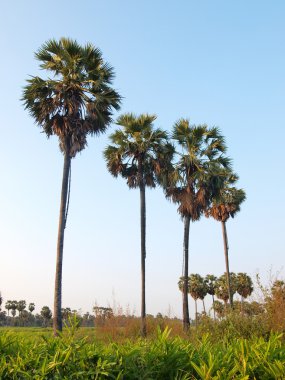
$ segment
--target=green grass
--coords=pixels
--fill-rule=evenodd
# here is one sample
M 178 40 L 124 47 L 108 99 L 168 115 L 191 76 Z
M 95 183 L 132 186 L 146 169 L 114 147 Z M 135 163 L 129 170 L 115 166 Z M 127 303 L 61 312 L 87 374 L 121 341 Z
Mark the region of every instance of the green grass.
M 169 329 L 162 331 L 158 330 L 155 338 L 148 340 L 138 339 L 130 341 L 126 340 L 122 343 L 103 343 L 95 339 L 94 329 L 86 328 L 77 329 L 72 327 L 65 330 L 61 338 L 53 338 L 51 329 L 21 328 L 8 329 L 3 327 L 0 331 L 0 379 L 18 380 L 25 379 L 41 380 L 46 379 L 70 380 L 75 379 L 128 379 L 132 380 L 141 379 L 159 379 L 163 380 L 172 379 L 180 380 L 193 379 L 263 379 L 285 379 L 285 346 L 281 334 L 272 334 L 267 338 L 257 337 L 248 339 L 238 338 L 231 341 L 225 339 L 215 343 L 209 335 L 204 335 L 201 339 L 197 339 L 193 342 L 180 337 L 171 337 Z

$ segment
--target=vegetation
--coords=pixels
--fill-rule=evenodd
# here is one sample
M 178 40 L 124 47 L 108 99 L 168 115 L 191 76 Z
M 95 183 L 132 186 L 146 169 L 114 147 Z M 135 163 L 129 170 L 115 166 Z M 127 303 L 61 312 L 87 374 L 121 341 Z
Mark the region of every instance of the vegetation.
M 97 135 L 106 131 L 112 120 L 111 116 L 113 109 L 118 110 L 120 105 L 120 95 L 110 87 L 114 74 L 112 67 L 103 61 L 101 51 L 90 44 L 81 47 L 76 41 L 63 38 L 58 41 L 54 40 L 49 40 L 36 52 L 35 57 L 41 62 L 40 67 L 51 73 L 53 78 L 43 79 L 39 77 L 32 77 L 24 89 L 23 98 L 25 106 L 37 123 L 48 137 L 55 135 L 59 138 L 59 145 L 64 157 L 60 211 L 58 233 L 54 303 L 54 335 L 62 330 L 62 318 L 61 314 L 62 300 L 62 269 L 64 234 L 67 219 L 71 174 L 71 159 L 87 146 L 87 135 Z
M 140 339 L 140 320 L 132 315 L 120 312 L 115 313 L 109 308 L 94 306 L 95 328 L 78 328 L 86 316 L 82 317 L 67 307 L 62 312 L 66 319 L 66 327 L 60 335 L 60 339 L 52 337 L 52 329 L 20 328 L 0 328 L 0 379 L 7 379 L 96 379 L 108 378 L 113 379 L 225 379 L 285 379 L 285 340 L 283 334 L 285 330 L 285 282 L 276 279 L 267 289 L 259 283 L 264 298 L 259 302 L 243 301 L 243 309 L 240 301 L 234 301 L 234 310 L 225 310 L 225 305 L 221 304 L 224 309 L 216 321 L 207 315 L 198 315 L 198 326 L 190 325 L 191 332 L 188 336 L 181 331 L 179 320 L 160 315 L 146 317 L 148 339 Z M 49 309 L 43 306 L 42 311 Z
M 124 341 L 124 344 L 112 343 L 103 344 L 94 339 L 90 342 L 87 337 L 76 337 L 74 327 L 62 335 L 62 339 L 56 339 L 47 335 L 36 338 L 10 332 L 5 332 L 0 335 L 0 378 L 4 380 L 40 379 L 105 379 L 159 379 L 164 380 L 185 379 L 283 379 L 285 375 L 285 354 L 283 337 L 279 334 L 272 334 L 267 338 L 253 337 L 249 339 L 239 338 L 229 341 L 227 336 L 218 342 L 213 341 L 208 334 L 192 342 L 180 337 L 170 337 L 170 329 L 158 330 L 154 339 L 146 340 Z

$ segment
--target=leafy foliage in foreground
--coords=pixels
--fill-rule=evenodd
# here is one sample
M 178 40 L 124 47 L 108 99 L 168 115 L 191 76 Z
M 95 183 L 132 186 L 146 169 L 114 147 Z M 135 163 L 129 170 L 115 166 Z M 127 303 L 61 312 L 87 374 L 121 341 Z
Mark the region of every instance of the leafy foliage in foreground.
M 0 339 L 0 379 L 37 379 L 58 379 L 62 380 L 79 379 L 159 379 L 163 380 L 172 379 L 180 380 L 195 379 L 285 379 L 285 349 L 282 335 L 271 335 L 267 340 L 263 338 L 237 339 L 231 342 L 227 340 L 218 343 L 212 342 L 210 338 L 206 335 L 195 343 L 191 343 L 187 340 L 179 337 L 173 338 L 168 337 L 170 332 L 167 328 L 162 333 L 159 329 L 155 340 L 138 339 L 135 343 L 127 340 L 124 344 L 111 343 L 113 344 L 103 345 L 96 342 L 88 343 L 86 337 L 79 339 L 74 337 L 74 328 L 70 328 L 68 335 L 57 338 L 43 336 L 41 340 L 18 336 L 14 331 L 1 332 Z

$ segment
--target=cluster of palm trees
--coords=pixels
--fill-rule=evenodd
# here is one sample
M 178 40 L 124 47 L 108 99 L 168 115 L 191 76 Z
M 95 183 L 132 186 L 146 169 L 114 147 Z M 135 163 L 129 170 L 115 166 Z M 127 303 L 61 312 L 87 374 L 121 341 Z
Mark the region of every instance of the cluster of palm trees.
M 145 191 L 146 187 L 153 188 L 158 185 L 162 187 L 166 197 L 177 204 L 179 213 L 184 222 L 183 263 L 183 326 L 185 331 L 189 329 L 190 323 L 188 301 L 188 255 L 190 223 L 199 220 L 202 215 L 211 216 L 222 223 L 224 237 L 227 272 L 229 274 L 228 255 L 228 247 L 225 223 L 229 217 L 233 217 L 240 208 L 240 204 L 245 198 L 244 191 L 234 186 L 238 178 L 236 174 L 232 172 L 231 161 L 226 155 L 226 146 L 225 141 L 218 128 L 210 128 L 206 125 L 190 125 L 189 119 L 180 119 L 175 123 L 171 134 L 154 126 L 156 115 L 127 113 L 119 117 L 116 122 L 119 127 L 110 137 L 111 144 L 105 149 L 104 154 L 108 169 L 113 176 L 122 176 L 130 188 L 138 188 L 140 195 L 141 237 L 141 335 L 146 336 L 145 264 L 146 254 L 146 212 Z M 45 43 L 34 56 L 41 62 L 40 67 L 51 73 L 54 77 L 46 79 L 32 77 L 24 89 L 23 96 L 24 105 L 48 137 L 55 135 L 59 138 L 59 145 L 64 157 L 58 236 L 54 301 L 54 317 L 53 324 L 55 336 L 62 328 L 61 300 L 62 296 L 62 266 L 64 235 L 68 211 L 71 171 L 71 160 L 86 147 L 88 135 L 98 135 L 104 132 L 111 123 L 113 111 L 120 109 L 121 97 L 111 86 L 114 75 L 112 67 L 103 60 L 101 51 L 90 44 L 81 46 L 75 41 L 63 37 L 60 41 L 52 40 Z M 229 299 L 232 300 L 230 281 L 231 277 L 227 276 Z
M 18 300 L 20 301 L 12 300 L 7 300 L 5 304 L 5 308 L 7 309 L 8 315 L 8 317 L 11 309 L 11 314 L 14 318 L 16 316 L 16 312 L 18 311 L 18 315 L 21 316 L 26 308 L 27 307 L 26 302 L 25 300 Z M 35 305 L 34 303 L 30 303 L 28 306 L 28 310 L 32 313 L 35 309 Z
M 188 292 L 195 301 L 195 320 L 197 325 L 197 300 L 201 300 L 203 304 L 203 311 L 206 315 L 206 311 L 204 299 L 209 294 L 212 298 L 212 307 L 214 314 L 214 320 L 216 317 L 216 310 L 219 306 L 219 302 L 215 300 L 215 296 L 224 302 L 224 307 L 226 308 L 229 301 L 228 283 L 227 278 L 227 273 L 225 273 L 218 278 L 210 273 L 204 277 L 198 274 L 190 274 L 188 277 Z M 252 294 L 253 290 L 253 283 L 251 277 L 245 273 L 236 273 L 230 272 L 231 296 L 233 297 L 235 293 L 239 294 L 241 297 L 241 303 L 243 303 L 246 298 Z M 178 287 L 182 292 L 184 283 L 184 279 L 182 276 L 178 283 Z

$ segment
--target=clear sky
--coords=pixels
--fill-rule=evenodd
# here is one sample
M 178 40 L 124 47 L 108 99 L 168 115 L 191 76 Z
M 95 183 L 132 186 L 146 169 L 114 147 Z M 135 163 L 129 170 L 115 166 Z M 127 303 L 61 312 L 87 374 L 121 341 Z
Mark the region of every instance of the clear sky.
M 284 276 L 284 207 L 285 73 L 285 1 L 245 0 L 236 1 L 214 0 L 140 0 L 85 0 L 80 3 L 68 0 L 55 1 L 16 0 L 2 3 L 0 30 L 1 57 L 0 64 L 1 88 L 0 95 L 1 117 L 0 160 L 1 172 L 0 225 L 0 289 L 4 299 L 24 299 L 40 308 L 44 305 L 53 306 L 55 258 L 63 157 L 55 137 L 48 140 L 23 108 L 20 100 L 23 87 L 28 76 L 41 74 L 33 53 L 49 38 L 71 37 L 82 43 L 91 42 L 102 50 L 104 58 L 115 68 L 116 76 L 114 86 L 124 98 L 121 112 L 153 113 L 157 115 L 156 126 L 170 131 L 175 121 L 182 117 L 190 118 L 191 122 L 219 126 L 226 139 L 235 170 L 240 176 L 239 186 L 245 189 L 248 198 L 236 218 L 228 223 L 231 271 L 246 272 L 253 276 L 258 271 L 266 283 L 270 269 Z M 117 304 L 139 312 L 140 292 L 139 191 L 129 189 L 123 180 L 113 178 L 107 171 L 102 152 L 108 142 L 108 135 L 115 129 L 113 125 L 106 135 L 89 140 L 89 146 L 73 160 L 71 202 L 65 237 L 63 272 L 63 306 L 91 311 L 95 302 L 101 306 Z M 147 312 L 154 314 L 158 312 L 181 316 L 181 295 L 177 289 L 177 282 L 181 274 L 183 225 L 174 205 L 166 201 L 161 189 L 147 191 Z M 190 226 L 190 273 L 221 275 L 225 270 L 221 229 L 219 222 L 204 219 Z

